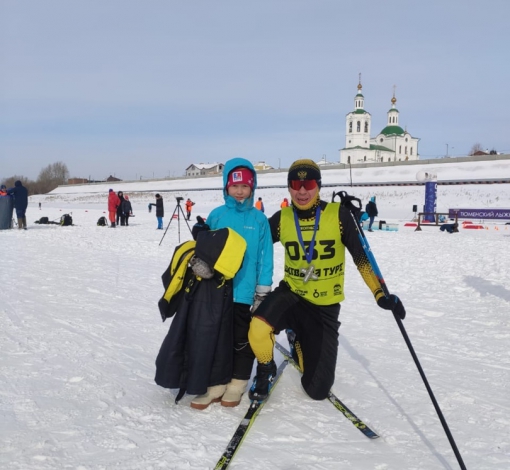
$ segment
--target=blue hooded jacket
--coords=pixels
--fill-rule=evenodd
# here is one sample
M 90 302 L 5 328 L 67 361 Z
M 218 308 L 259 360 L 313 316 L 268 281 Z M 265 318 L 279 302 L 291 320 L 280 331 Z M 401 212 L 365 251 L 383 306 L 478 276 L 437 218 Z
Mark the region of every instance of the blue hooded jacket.
M 7 194 L 14 196 L 14 206 L 17 212 L 23 213 L 26 211 L 28 204 L 28 193 L 27 189 L 23 186 L 21 180 L 16 180 L 14 187 L 7 190 Z
M 242 158 L 233 158 L 225 163 L 223 171 L 223 191 L 225 204 L 214 209 L 205 220 L 212 230 L 228 227 L 234 230 L 242 236 L 247 243 L 247 248 L 241 269 L 237 273 L 233 280 L 234 292 L 234 302 L 252 305 L 257 285 L 266 286 L 272 286 L 273 266 L 273 242 L 267 217 L 254 207 L 254 193 L 257 186 L 257 177 L 253 165 L 249 161 Z M 254 175 L 254 186 L 251 196 L 241 203 L 234 198 L 228 195 L 226 188 L 228 177 L 231 171 L 240 167 L 250 169 Z

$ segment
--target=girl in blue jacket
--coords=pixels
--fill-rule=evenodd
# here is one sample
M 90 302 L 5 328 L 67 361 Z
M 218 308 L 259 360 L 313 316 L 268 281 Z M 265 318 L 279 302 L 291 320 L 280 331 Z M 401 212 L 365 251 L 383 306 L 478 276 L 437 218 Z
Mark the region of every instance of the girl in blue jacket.
M 229 227 L 234 230 L 244 238 L 247 243 L 247 248 L 242 266 L 233 279 L 234 314 L 234 350 L 233 375 L 230 383 L 209 387 L 206 394 L 195 397 L 190 406 L 197 409 L 206 409 L 210 403 L 220 401 L 222 406 L 233 407 L 238 405 L 250 379 L 255 356 L 248 341 L 248 332 L 252 314 L 266 295 L 271 290 L 273 270 L 273 242 L 267 217 L 254 207 L 254 192 L 257 186 L 256 172 L 252 164 L 247 159 L 235 158 L 226 162 L 223 172 L 223 183 L 225 204 L 214 209 L 207 218 L 207 223 L 212 230 Z

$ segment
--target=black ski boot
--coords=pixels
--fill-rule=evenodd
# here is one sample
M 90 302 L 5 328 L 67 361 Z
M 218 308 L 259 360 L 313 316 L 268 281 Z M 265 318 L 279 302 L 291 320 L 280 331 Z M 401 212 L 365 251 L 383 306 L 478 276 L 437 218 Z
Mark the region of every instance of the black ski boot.
M 267 399 L 270 390 L 273 384 L 273 381 L 276 374 L 277 368 L 273 359 L 269 362 L 264 364 L 258 362 L 257 369 L 257 373 L 249 392 L 249 399 L 261 402 Z
M 291 355 L 295 362 L 299 364 L 299 358 L 296 349 L 296 334 L 293 330 L 289 329 L 285 330 L 289 344 L 289 348 Z

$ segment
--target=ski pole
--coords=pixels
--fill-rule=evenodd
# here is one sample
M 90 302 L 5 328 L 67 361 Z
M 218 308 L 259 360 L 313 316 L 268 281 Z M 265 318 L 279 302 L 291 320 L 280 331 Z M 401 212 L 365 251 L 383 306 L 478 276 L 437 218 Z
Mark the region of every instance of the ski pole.
M 350 196 L 343 190 L 337 193 L 333 193 L 333 201 L 335 196 L 339 196 L 342 202 L 348 209 L 353 219 L 364 251 L 374 272 L 379 280 L 382 289 L 386 297 L 389 298 L 390 294 L 381 272 L 359 221 L 356 213 L 361 209 L 361 201 L 357 198 Z M 404 326 L 402 320 L 394 313 L 394 317 L 412 356 L 429 395 L 449 441 L 453 451 L 462 470 L 467 470 L 462 458 L 452 434 L 431 388 Z M 359 206 L 358 208 L 354 203 L 355 201 Z

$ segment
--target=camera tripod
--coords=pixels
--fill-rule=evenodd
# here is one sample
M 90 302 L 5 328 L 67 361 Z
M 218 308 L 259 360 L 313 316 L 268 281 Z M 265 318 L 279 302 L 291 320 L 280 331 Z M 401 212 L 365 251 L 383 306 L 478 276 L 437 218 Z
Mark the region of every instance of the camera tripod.
M 180 244 L 180 214 L 182 214 L 182 216 L 186 223 L 191 234 L 193 230 L 189 227 L 188 221 L 180 204 L 180 202 L 185 198 L 181 197 L 176 197 L 177 204 L 173 212 L 169 222 L 163 235 L 159 244 L 159 246 L 160 246 L 166 234 L 175 215 L 177 216 L 178 226 L 178 241 Z

